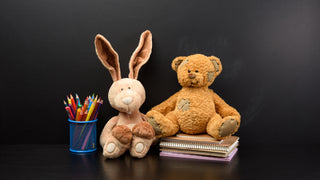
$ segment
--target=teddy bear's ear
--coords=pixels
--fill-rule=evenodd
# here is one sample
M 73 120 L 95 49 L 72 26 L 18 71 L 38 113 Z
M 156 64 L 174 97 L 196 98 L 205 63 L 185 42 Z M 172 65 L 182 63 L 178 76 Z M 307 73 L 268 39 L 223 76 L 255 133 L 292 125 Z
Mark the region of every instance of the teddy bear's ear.
M 219 58 L 214 56 L 210 56 L 209 58 L 213 64 L 215 69 L 215 73 L 213 73 L 217 76 L 221 73 L 222 69 L 222 65 L 220 60 Z
M 185 56 L 178 56 L 180 57 L 176 57 L 173 61 L 171 65 L 173 70 L 176 71 L 177 71 L 178 68 L 181 64 L 186 58 Z

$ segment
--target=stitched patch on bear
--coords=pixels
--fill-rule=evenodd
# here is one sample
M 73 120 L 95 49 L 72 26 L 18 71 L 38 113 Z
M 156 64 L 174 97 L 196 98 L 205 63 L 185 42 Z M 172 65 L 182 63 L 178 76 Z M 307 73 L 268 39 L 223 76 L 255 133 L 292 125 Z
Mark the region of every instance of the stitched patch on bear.
M 207 82 L 211 82 L 213 80 L 214 76 L 214 72 L 213 71 L 209 71 L 207 75 Z
M 230 135 L 236 130 L 238 123 L 237 121 L 233 119 L 228 119 L 230 120 L 225 121 L 222 125 L 219 130 L 219 135 L 222 137 Z
M 212 62 L 217 73 L 219 71 L 220 69 L 218 62 L 217 62 L 214 60 L 212 60 Z
M 186 99 L 184 99 L 182 98 L 179 102 L 177 106 L 179 110 L 186 111 L 188 111 L 190 108 L 190 100 Z
M 157 135 L 161 134 L 161 130 L 159 126 L 159 125 L 154 118 L 155 117 L 148 117 L 148 123 L 152 126 L 154 130 L 156 135 Z
M 184 60 L 180 65 L 180 67 L 182 67 L 186 64 L 188 63 L 188 59 Z

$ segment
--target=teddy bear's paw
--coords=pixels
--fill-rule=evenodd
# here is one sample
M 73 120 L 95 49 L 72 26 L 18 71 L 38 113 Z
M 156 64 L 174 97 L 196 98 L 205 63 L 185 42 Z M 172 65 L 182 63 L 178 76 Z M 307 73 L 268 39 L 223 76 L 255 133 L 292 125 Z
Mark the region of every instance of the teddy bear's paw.
M 157 121 L 156 119 L 160 117 L 158 116 L 163 116 L 164 118 L 164 116 L 156 111 L 150 110 L 152 111 L 149 111 L 146 115 L 148 122 L 153 128 L 153 129 L 155 133 L 155 135 L 161 135 L 162 133 L 160 126 L 160 125 Z
M 103 148 L 103 156 L 107 158 L 116 158 L 122 155 L 128 149 L 130 144 L 123 144 L 118 141 L 118 140 L 113 137 L 112 137 L 108 139 Z
M 221 137 L 225 137 L 231 135 L 236 131 L 238 126 L 238 122 L 234 119 L 226 119 L 222 124 L 220 128 L 219 129 L 219 136 Z
M 130 150 L 130 154 L 132 157 L 143 158 L 147 153 L 148 152 L 153 141 L 153 137 L 152 139 L 147 139 L 135 136 L 134 135 Z
M 135 125 L 132 130 L 133 135 L 143 138 L 147 139 L 151 139 L 154 138 L 155 134 L 153 127 L 147 122 L 142 122 L 140 123 Z
M 132 140 L 132 133 L 129 127 L 128 127 L 124 125 L 119 125 L 115 126 L 112 130 L 112 136 L 114 136 L 120 143 L 125 144 L 129 144 Z

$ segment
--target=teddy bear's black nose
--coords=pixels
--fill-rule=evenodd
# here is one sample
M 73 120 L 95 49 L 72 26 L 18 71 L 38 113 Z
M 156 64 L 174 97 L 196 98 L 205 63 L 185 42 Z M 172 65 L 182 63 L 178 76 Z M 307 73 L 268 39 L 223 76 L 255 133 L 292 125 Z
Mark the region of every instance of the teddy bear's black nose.
M 191 73 L 190 72 L 189 77 L 190 79 L 194 79 L 196 76 L 195 74 Z

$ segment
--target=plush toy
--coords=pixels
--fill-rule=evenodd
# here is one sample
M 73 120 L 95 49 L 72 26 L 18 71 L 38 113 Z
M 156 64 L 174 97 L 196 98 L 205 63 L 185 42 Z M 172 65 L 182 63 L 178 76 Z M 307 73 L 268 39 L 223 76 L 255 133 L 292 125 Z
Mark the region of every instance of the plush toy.
M 224 139 L 230 136 L 236 132 L 240 125 L 240 115 L 237 110 L 230 106 L 214 92 L 208 88 L 222 71 L 222 66 L 219 58 L 212 56 L 208 57 L 200 54 L 197 54 L 186 57 L 178 57 L 173 60 L 172 65 L 172 69 L 176 71 L 179 83 L 183 88 L 179 91 L 160 104 L 154 107 L 146 114 L 148 121 L 153 127 L 157 137 L 171 136 L 175 134 L 180 130 L 185 133 L 192 134 L 207 133 L 217 139 Z
M 112 118 L 108 121 L 103 130 L 100 137 L 100 143 L 103 148 L 103 156 L 107 158 L 116 158 L 122 155 L 129 149 L 131 156 L 141 158 L 146 155 L 155 137 L 155 133 L 151 125 L 148 123 L 144 114 L 140 113 L 139 109 L 145 100 L 145 90 L 142 84 L 137 79 L 139 70 L 148 60 L 150 56 L 152 47 L 152 36 L 150 31 L 144 31 L 141 35 L 139 44 L 131 57 L 129 64 L 129 78 L 121 78 L 120 68 L 118 55 L 107 40 L 103 36 L 98 34 L 95 39 L 95 46 L 97 55 L 102 63 L 109 71 L 113 79 L 113 83 L 109 89 L 108 98 L 111 106 L 119 111 L 119 115 Z

